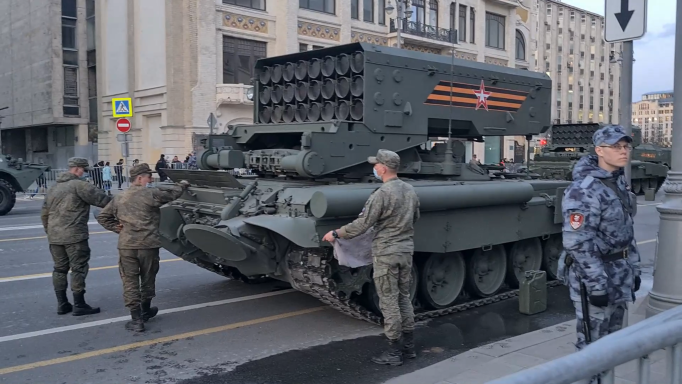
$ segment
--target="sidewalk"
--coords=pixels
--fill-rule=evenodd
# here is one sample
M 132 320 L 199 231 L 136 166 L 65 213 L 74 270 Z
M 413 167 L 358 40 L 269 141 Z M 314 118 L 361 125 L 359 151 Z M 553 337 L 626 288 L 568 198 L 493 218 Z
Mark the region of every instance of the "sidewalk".
M 564 356 L 575 352 L 575 320 L 567 322 L 482 346 L 417 371 L 389 380 L 384 384 L 481 384 Z M 637 301 L 629 309 L 629 326 L 644 319 L 648 293 L 651 288 L 651 281 L 643 281 L 641 290 L 637 294 Z M 665 351 L 660 350 L 650 356 L 651 362 L 650 383 L 662 383 L 665 379 Z M 615 384 L 634 384 L 637 379 L 636 360 L 617 367 Z

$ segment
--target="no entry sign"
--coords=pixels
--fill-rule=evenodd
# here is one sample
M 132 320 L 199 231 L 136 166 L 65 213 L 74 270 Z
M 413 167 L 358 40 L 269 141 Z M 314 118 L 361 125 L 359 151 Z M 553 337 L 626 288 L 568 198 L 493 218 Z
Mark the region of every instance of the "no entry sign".
M 119 132 L 126 133 L 131 129 L 131 124 L 129 120 L 125 118 L 120 118 L 122 119 L 118 119 L 116 123 L 116 127 Z

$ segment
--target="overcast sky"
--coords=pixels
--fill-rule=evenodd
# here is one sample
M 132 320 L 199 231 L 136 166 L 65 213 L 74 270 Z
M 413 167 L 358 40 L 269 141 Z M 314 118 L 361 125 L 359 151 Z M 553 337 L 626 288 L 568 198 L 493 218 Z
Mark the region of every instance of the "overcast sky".
M 635 60 L 633 78 L 633 101 L 639 101 L 643 93 L 658 91 L 673 90 L 675 17 L 676 9 L 675 0 L 648 0 L 647 32 L 643 38 L 634 42 L 634 54 Z M 562 2 L 600 15 L 604 15 L 604 0 L 563 0 Z

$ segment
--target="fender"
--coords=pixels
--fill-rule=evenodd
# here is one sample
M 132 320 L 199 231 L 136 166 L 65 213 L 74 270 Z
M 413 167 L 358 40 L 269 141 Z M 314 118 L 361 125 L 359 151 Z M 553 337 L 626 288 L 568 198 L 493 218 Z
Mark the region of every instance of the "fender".
M 320 246 L 320 240 L 316 230 L 316 221 L 310 218 L 273 215 L 260 215 L 242 219 L 244 223 L 267 229 L 280 235 L 297 245 L 304 248 L 315 248 Z

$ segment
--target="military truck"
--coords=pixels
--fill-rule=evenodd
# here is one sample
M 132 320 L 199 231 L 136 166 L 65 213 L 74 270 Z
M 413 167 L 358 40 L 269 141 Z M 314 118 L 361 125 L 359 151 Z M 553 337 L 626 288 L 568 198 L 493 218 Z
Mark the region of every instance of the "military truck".
M 321 240 L 325 233 L 355 220 L 372 192 L 380 187 L 367 160 L 382 148 L 397 152 L 401 158 L 399 177 L 413 185 L 420 199 L 421 218 L 415 224 L 413 276 L 411 291 L 419 319 L 456 312 L 514 297 L 526 270 L 546 269 L 551 277 L 556 274 L 556 263 L 562 251 L 560 197 L 569 182 L 531 179 L 525 174 L 493 172 L 464 162 L 465 146 L 452 139 L 483 140 L 483 136 L 536 135 L 550 128 L 551 79 L 544 74 L 436 55 L 362 43 L 356 43 L 258 60 L 255 70 L 254 124 L 235 126 L 225 134 L 209 136 L 206 149 L 198 155 L 199 170 L 166 170 L 172 181 L 188 180 L 193 186 L 179 199 L 161 208 L 162 246 L 178 257 L 218 274 L 247 281 L 281 280 L 350 316 L 377 324 L 382 320 L 372 276 L 372 264 L 358 266 L 340 262 L 331 245 Z M 258 177 L 238 180 L 228 172 L 236 168 L 249 169 Z M 446 140 L 431 146 L 431 141 Z
M 39 164 L 25 163 L 21 158 L 16 159 L 8 155 L 0 155 L 0 217 L 9 213 L 15 205 L 17 192 L 25 192 L 33 182 L 37 179 L 47 170 L 49 170 L 49 166 Z
M 529 163 L 529 170 L 544 179 L 571 180 L 573 167 L 582 156 L 595 153 L 592 137 L 594 132 L 606 125 L 602 123 L 586 123 L 584 124 L 554 124 L 551 128 L 547 145 Z M 657 192 L 665 181 L 670 163 L 670 151 L 651 144 L 641 144 L 641 127 L 632 126 L 633 148 L 631 162 L 631 169 L 632 191 L 638 195 L 643 195 L 647 188 L 652 188 Z

